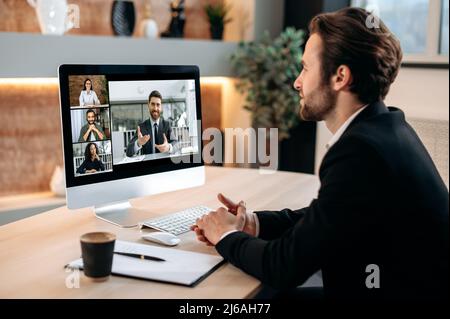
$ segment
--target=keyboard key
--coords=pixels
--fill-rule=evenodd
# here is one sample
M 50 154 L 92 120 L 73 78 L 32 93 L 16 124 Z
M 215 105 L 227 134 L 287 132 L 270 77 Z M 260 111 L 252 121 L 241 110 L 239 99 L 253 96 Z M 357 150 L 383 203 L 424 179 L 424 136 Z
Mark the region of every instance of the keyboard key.
M 164 231 L 177 235 L 190 231 L 190 227 L 195 224 L 196 220 L 202 216 L 210 212 L 211 210 L 210 208 L 203 206 L 199 206 L 195 207 L 189 208 L 180 212 L 176 212 L 163 217 L 159 217 L 142 222 L 141 225 L 159 230 Z

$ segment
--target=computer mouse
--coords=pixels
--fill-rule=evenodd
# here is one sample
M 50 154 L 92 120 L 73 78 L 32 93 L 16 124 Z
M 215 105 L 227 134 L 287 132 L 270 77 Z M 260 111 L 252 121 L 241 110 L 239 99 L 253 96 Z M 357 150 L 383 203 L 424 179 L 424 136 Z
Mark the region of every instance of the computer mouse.
M 143 239 L 160 244 L 168 246 L 173 246 L 177 245 L 180 241 L 180 239 L 176 236 L 170 233 L 164 232 L 150 232 L 152 233 L 143 234 L 142 237 Z

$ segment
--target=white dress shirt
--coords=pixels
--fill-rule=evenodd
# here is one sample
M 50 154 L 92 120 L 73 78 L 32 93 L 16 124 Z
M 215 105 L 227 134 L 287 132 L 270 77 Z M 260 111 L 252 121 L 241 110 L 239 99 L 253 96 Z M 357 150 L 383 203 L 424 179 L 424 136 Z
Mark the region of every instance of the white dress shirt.
M 95 91 L 90 90 L 89 93 L 85 90 L 82 90 L 79 98 L 80 106 L 93 105 L 99 105 L 100 103 L 100 102 L 95 92 Z
M 366 105 L 365 105 L 350 116 L 341 126 L 335 133 L 330 140 L 326 145 L 327 152 L 338 140 L 339 140 L 345 131 L 352 122 L 357 116 L 360 113 L 368 106 Z M 256 237 L 260 236 L 259 235 L 259 230 L 260 226 L 259 224 L 259 220 L 256 214 L 251 214 L 249 215 L 253 216 L 256 228 Z M 222 235 L 219 241 L 223 239 L 227 236 L 232 233 L 237 232 L 237 230 L 233 230 L 227 232 Z

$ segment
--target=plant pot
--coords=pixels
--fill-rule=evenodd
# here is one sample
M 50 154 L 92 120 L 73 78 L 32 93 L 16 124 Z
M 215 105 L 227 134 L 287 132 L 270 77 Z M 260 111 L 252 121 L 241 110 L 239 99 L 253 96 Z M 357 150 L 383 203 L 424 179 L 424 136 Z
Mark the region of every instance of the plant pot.
M 135 25 L 135 9 L 133 1 L 119 1 L 117 0 L 113 2 L 111 17 L 111 21 L 113 30 L 115 35 L 122 36 L 131 36 L 133 33 Z
M 211 38 L 215 40 L 221 40 L 223 39 L 224 27 L 223 25 L 211 25 L 210 28 Z

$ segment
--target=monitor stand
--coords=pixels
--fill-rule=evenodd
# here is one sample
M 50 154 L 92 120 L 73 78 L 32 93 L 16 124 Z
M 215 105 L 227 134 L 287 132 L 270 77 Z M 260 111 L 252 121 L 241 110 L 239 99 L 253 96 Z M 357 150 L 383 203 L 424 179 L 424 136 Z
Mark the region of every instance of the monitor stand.
M 139 218 L 140 214 L 138 214 L 139 210 L 133 207 L 132 206 L 129 201 L 122 201 L 94 207 L 94 212 L 97 218 L 123 228 L 130 228 L 138 226 L 138 222 L 143 220 Z M 143 218 L 142 214 L 140 218 Z

